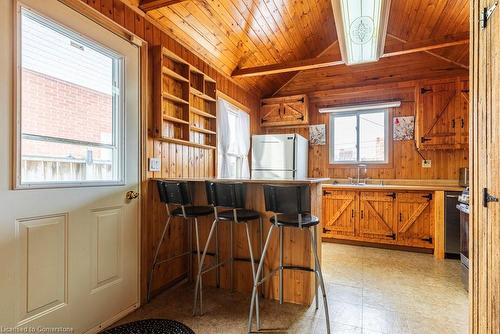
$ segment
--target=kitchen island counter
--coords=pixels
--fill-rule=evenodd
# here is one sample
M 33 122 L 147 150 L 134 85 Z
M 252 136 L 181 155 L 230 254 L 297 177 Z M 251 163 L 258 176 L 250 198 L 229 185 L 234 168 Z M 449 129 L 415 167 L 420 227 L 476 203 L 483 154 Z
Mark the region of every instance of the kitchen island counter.
M 227 178 L 163 178 L 159 179 L 153 179 L 155 180 L 172 181 L 195 182 L 203 182 L 207 181 L 224 182 L 245 183 L 252 184 L 312 184 L 323 183 L 329 180 L 329 178 L 317 178 L 295 179 L 243 179 L 239 178 L 235 179 Z
M 194 205 L 207 205 L 205 181 L 229 182 L 242 183 L 246 184 L 246 208 L 260 212 L 263 219 L 263 232 L 262 239 L 265 239 L 269 230 L 271 213 L 265 211 L 265 203 L 263 189 L 263 185 L 267 184 L 282 185 L 309 185 L 311 214 L 321 218 L 322 183 L 329 180 L 325 178 L 312 178 L 291 180 L 265 179 L 234 179 L 200 178 L 194 178 L 171 178 L 151 179 L 150 183 L 157 180 L 168 181 L 189 182 Z M 284 233 L 284 265 L 314 268 L 314 259 L 308 231 L 295 228 L 285 228 Z M 285 270 L 283 275 L 284 279 L 284 301 L 297 304 L 310 305 L 315 295 L 314 275 L 312 272 Z M 234 286 L 236 290 L 250 294 L 253 282 L 250 262 L 235 261 L 234 268 Z M 244 224 L 234 224 L 234 258 L 249 258 L 249 256 Z M 279 266 L 279 233 L 275 232 L 272 236 L 266 257 L 264 268 L 264 276 Z M 220 256 L 221 261 L 227 259 L 230 253 L 230 224 L 222 221 L 219 226 Z M 262 244 L 259 221 L 249 222 L 249 224 L 255 258 L 260 258 L 260 248 Z M 263 294 L 266 298 L 278 299 L 279 280 L 277 273 L 264 284 Z M 199 218 L 200 243 L 203 248 L 207 238 L 210 226 L 214 219 L 213 215 Z M 221 266 L 220 277 L 220 287 L 226 289 L 230 288 L 230 271 L 228 263 Z M 204 285 L 216 286 L 215 273 L 211 271 L 204 276 Z M 208 256 L 208 253 L 215 254 L 215 248 L 213 241 L 208 250 L 206 264 L 207 268 L 214 263 L 214 256 Z M 193 273 L 197 272 L 195 255 L 193 257 Z M 321 235 L 321 223 L 315 227 L 318 235 Z M 318 238 L 318 248 L 320 260 L 321 256 L 320 238 Z

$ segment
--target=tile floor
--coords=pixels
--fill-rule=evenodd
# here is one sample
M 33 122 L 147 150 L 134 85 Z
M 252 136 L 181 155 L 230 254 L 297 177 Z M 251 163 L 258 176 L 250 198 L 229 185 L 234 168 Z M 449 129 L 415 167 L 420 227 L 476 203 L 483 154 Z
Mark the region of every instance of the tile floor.
M 323 243 L 323 270 L 328 295 L 332 333 L 353 333 L 442 334 L 467 333 L 468 298 L 460 280 L 460 265 L 458 260 L 435 261 L 432 255 L 373 248 Z M 185 286 L 173 291 L 164 293 L 124 319 L 120 323 L 146 318 L 166 318 L 178 320 L 191 327 L 197 334 L 212 333 L 246 333 L 249 297 L 243 294 L 210 288 L 204 289 L 204 316 L 192 318 L 193 286 Z M 326 333 L 323 309 L 315 310 L 314 304 L 310 307 L 289 304 L 281 305 L 273 301 L 264 301 L 261 306 L 262 327 L 268 332 L 291 333 Z

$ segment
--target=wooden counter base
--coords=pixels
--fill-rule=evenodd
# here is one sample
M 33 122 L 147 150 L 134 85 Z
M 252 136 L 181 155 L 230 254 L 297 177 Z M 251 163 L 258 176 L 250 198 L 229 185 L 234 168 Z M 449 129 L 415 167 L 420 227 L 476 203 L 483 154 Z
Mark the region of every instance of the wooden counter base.
M 309 233 L 305 230 L 286 228 L 284 232 L 284 264 L 314 268 L 314 260 L 311 249 Z M 284 302 L 308 305 L 312 302 L 315 293 L 313 273 L 301 271 L 284 270 Z M 170 245 L 163 248 L 160 257 L 180 253 L 187 248 L 187 224 L 183 223 L 181 219 L 176 218 L 167 231 L 165 243 Z M 265 181 L 261 182 L 252 181 L 247 183 L 247 208 L 261 212 L 263 217 L 264 242 L 270 227 L 269 219 L 271 214 L 265 212 L 264 196 L 262 187 Z M 234 287 L 236 291 L 244 292 L 250 294 L 253 282 L 252 280 L 251 263 L 242 261 L 234 261 Z M 243 224 L 234 224 L 234 258 L 249 258 L 248 245 Z M 274 231 L 265 261 L 265 274 L 279 266 L 279 251 L 278 232 Z M 230 222 L 220 222 L 219 230 L 220 258 L 221 262 L 229 258 L 230 232 Z M 302 183 L 310 185 L 312 214 L 321 217 L 321 183 L 308 180 Z M 187 258 L 179 260 L 177 264 L 171 264 L 175 269 L 158 268 L 157 274 L 171 276 L 172 280 L 187 276 Z M 191 180 L 195 205 L 206 205 L 205 183 L 200 180 Z M 203 249 L 213 219 L 212 215 L 199 218 L 200 245 Z M 260 258 L 259 240 L 260 234 L 258 221 L 250 221 L 249 225 L 253 245 L 254 257 Z M 278 299 L 278 274 L 264 284 L 264 297 L 272 299 Z M 228 263 L 220 267 L 220 288 L 230 289 L 230 269 Z M 215 270 L 203 275 L 203 286 L 215 286 Z M 215 256 L 206 256 L 205 267 L 215 263 Z M 193 253 L 193 274 L 197 273 L 197 258 Z M 213 241 L 208 249 L 208 253 L 214 253 L 215 245 Z M 153 284 L 153 290 L 157 292 L 163 288 L 157 284 Z M 154 181 L 150 181 L 150 189 L 154 189 Z M 154 222 L 163 226 L 164 221 L 160 221 Z M 193 248 L 196 245 L 193 231 Z M 165 277 L 156 281 L 165 282 Z M 155 246 L 151 243 L 148 250 Z M 292 181 L 291 183 L 301 183 L 300 181 Z M 159 229 L 158 225 L 150 228 Z M 322 241 L 318 240 L 318 246 Z
M 331 186 L 323 185 L 323 229 L 322 237 L 325 242 L 332 240 L 383 247 L 404 249 L 413 248 L 417 250 L 427 249 L 427 252 L 434 253 L 435 259 L 444 259 L 444 191 L 396 188 L 389 187 L 353 186 Z

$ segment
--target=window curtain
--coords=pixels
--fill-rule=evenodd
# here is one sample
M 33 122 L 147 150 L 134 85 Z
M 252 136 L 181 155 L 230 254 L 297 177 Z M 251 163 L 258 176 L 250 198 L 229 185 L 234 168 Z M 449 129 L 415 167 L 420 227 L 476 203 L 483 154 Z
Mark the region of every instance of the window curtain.
M 248 156 L 250 148 L 250 116 L 246 112 L 242 111 L 238 111 L 238 118 L 239 122 L 238 123 L 239 127 L 238 132 L 238 155 L 241 160 L 241 178 L 250 178 L 250 173 Z
M 231 177 L 230 176 L 228 157 L 228 153 L 230 146 L 230 133 L 228 117 L 229 107 L 226 101 L 219 99 L 217 101 L 217 137 L 219 154 L 219 164 L 218 177 L 223 178 Z

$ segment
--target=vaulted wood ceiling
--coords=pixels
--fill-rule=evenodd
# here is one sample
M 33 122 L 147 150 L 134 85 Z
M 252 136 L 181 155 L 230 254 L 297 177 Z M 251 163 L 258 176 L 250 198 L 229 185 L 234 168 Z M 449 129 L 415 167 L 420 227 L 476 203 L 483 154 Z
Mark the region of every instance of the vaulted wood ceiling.
M 331 63 L 326 67 L 276 74 L 234 78 L 244 87 L 257 90 L 264 96 L 300 93 L 339 87 L 359 86 L 364 84 L 408 80 L 451 74 L 467 75 L 468 57 L 468 43 L 463 43 L 469 29 L 469 0 L 392 0 L 388 26 L 385 53 L 416 45 L 432 45 L 433 41 L 437 44 L 447 40 L 458 41 L 457 45 L 420 51 L 414 48 L 411 53 L 383 58 L 379 62 L 353 66 L 339 65 L 340 55 L 332 9 L 331 0 L 143 0 L 144 10 L 157 21 L 175 38 L 229 76 L 243 69 L 276 64 L 302 64 L 303 59 L 315 64 L 316 58 Z M 128 0 L 133 3 L 139 0 Z

